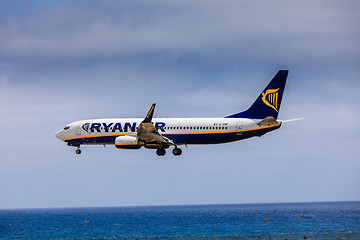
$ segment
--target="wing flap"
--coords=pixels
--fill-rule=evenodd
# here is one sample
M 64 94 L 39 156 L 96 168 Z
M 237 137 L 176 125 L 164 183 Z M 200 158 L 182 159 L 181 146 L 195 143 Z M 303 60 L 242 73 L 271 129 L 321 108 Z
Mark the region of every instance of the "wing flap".
M 157 130 L 151 121 L 152 121 L 152 118 L 155 107 L 155 102 L 151 107 L 148 113 L 145 118 L 140 124 L 138 129 L 137 138 L 142 141 L 149 142 L 156 141 L 163 144 L 174 145 L 173 141 L 161 135 Z

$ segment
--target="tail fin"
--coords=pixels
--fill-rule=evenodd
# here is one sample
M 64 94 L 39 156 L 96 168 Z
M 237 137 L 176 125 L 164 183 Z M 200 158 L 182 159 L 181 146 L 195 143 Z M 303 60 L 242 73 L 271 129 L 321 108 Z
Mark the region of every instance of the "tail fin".
M 245 111 L 228 116 L 225 118 L 243 118 L 262 119 L 271 116 L 277 119 L 285 86 L 286 81 L 288 73 L 288 70 L 280 70 L 274 77 L 252 105 Z

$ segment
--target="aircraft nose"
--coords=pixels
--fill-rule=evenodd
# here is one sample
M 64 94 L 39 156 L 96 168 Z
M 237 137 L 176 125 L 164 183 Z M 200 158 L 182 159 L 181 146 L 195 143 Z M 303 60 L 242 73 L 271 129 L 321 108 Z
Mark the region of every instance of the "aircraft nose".
M 62 140 L 62 130 L 58 131 L 55 135 L 58 139 Z

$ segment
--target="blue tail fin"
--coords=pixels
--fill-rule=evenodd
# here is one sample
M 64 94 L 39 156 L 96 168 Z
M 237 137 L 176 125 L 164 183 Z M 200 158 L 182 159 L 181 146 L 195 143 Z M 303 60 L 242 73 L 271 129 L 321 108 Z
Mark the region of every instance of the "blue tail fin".
M 228 116 L 225 118 L 243 118 L 262 119 L 271 116 L 277 119 L 285 86 L 286 81 L 288 73 L 288 70 L 280 70 L 274 77 L 252 105 L 245 111 Z

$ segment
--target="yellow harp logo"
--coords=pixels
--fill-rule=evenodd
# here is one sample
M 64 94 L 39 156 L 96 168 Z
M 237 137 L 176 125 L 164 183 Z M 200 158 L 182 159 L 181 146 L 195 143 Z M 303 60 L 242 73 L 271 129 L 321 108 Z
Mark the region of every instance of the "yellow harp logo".
M 279 88 L 277 89 L 269 89 L 262 93 L 262 101 L 268 106 L 272 108 L 277 112 L 278 112 L 277 107 L 278 109 L 278 103 L 277 105 L 278 97 L 278 92 Z

